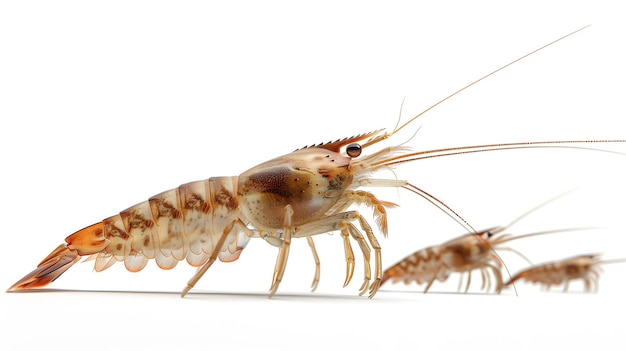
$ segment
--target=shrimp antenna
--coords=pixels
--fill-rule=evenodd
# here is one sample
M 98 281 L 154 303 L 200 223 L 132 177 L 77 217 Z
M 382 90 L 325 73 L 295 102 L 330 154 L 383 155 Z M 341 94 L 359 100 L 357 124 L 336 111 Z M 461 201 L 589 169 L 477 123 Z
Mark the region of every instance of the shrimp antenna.
M 403 108 L 406 98 L 406 95 L 402 100 L 400 106 L 399 114 L 398 115 L 398 119 L 395 126 L 394 125 L 394 130 L 397 130 L 399 125 L 402 118 L 402 114 Z
M 488 144 L 458 147 L 452 147 L 423 151 L 413 152 L 391 157 L 377 162 L 377 164 L 393 165 L 420 160 L 457 155 L 463 155 L 486 152 L 496 151 L 528 149 L 546 149 L 550 148 L 559 149 L 566 149 L 583 150 L 620 155 L 624 156 L 626 153 L 610 150 L 575 145 L 578 144 L 606 143 L 625 143 L 626 139 L 598 139 L 596 140 L 571 140 L 549 141 L 536 141 Z
M 622 263 L 626 262 L 626 258 L 616 258 L 618 259 L 613 259 L 603 260 L 598 263 L 602 264 L 607 264 Z
M 465 229 L 472 232 L 476 232 L 476 230 L 461 216 L 444 202 L 422 189 L 418 187 L 413 184 L 407 182 L 402 188 L 406 189 L 418 195 L 429 202 L 435 206 L 445 214 L 451 218 Z
M 479 78 L 459 89 L 435 103 L 418 114 L 400 126 L 396 128 L 391 132 L 382 134 L 363 144 L 362 147 L 366 147 L 386 139 L 395 134 L 420 117 L 436 107 L 469 88 L 502 70 L 550 46 L 587 28 L 592 25 L 589 24 L 572 32 L 550 42 L 510 62 Z
M 510 228 L 516 223 L 533 213 L 539 209 L 551 203 L 560 198 L 573 192 L 577 187 L 564 192 L 549 199 L 527 211 L 521 215 L 516 218 L 507 225 L 498 229 L 497 232 L 498 233 Z

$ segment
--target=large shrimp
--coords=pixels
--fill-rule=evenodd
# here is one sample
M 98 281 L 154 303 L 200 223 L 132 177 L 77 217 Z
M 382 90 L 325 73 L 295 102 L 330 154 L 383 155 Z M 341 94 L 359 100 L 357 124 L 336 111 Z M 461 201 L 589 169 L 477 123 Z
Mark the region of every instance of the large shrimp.
M 599 279 L 602 272 L 601 265 L 611 263 L 626 262 L 626 259 L 601 260 L 601 254 L 584 254 L 565 259 L 534 265 L 517 273 L 508 281 L 503 286 L 509 286 L 520 280 L 533 283 L 541 284 L 545 290 L 549 290 L 553 286 L 564 285 L 564 292 L 568 291 L 570 281 L 575 280 L 582 280 L 584 284 L 584 292 L 597 292 L 599 287 Z
M 455 238 L 441 244 L 421 249 L 404 258 L 384 271 L 382 284 L 389 280 L 393 283 L 402 282 L 408 284 L 415 282 L 419 285 L 426 283 L 423 293 L 427 293 L 435 280 L 445 282 L 452 273 L 460 273 L 459 289 L 460 291 L 463 276 L 466 272 L 468 277 L 465 289 L 466 293 L 470 287 L 472 272 L 476 270 L 480 272 L 482 280 L 481 290 L 490 290 L 491 286 L 490 270 L 495 280 L 495 292 L 500 293 L 504 285 L 501 271 L 504 264 L 496 252 L 500 250 L 506 250 L 514 252 L 530 263 L 526 256 L 514 249 L 501 245 L 511 241 L 534 236 L 567 231 L 589 229 L 593 228 L 582 228 L 562 229 L 538 232 L 515 236 L 503 233 L 516 223 L 533 212 L 559 197 L 555 197 L 528 211 L 505 226 L 494 227 L 483 231 L 469 233 Z
M 95 260 L 95 271 L 103 271 L 116 262 L 123 262 L 127 270 L 134 272 L 142 270 L 150 259 L 154 259 L 160 268 L 171 269 L 182 259 L 199 268 L 182 292 L 182 297 L 190 290 L 217 259 L 228 262 L 236 260 L 251 238 L 260 238 L 279 248 L 269 295 L 275 294 L 282 279 L 288 258 L 292 238 L 307 238 L 316 261 L 315 287 L 319 278 L 319 262 L 311 236 L 336 231 L 341 232 L 346 254 L 346 285 L 351 281 L 354 265 L 350 237 L 358 243 L 364 258 L 364 281 L 360 289 L 361 295 L 369 290 L 369 297 L 374 297 L 383 278 L 381 248 L 371 226 L 359 211 L 347 209 L 352 205 L 364 205 L 372 209 L 379 232 L 386 236 L 388 231 L 387 208 L 395 206 L 362 189 L 368 187 L 392 187 L 408 189 L 435 204 L 455 218 L 460 218 L 440 201 L 426 192 L 404 180 L 371 178 L 373 174 L 399 164 L 426 158 L 498 150 L 541 147 L 579 147 L 572 144 L 590 141 L 555 141 L 482 145 L 413 152 L 402 146 L 389 146 L 367 155 L 361 155 L 364 150 L 390 138 L 426 112 L 483 79 L 520 60 L 520 58 L 467 85 L 388 133 L 380 130 L 335 141 L 303 148 L 253 167 L 238 176 L 214 178 L 188 183 L 164 192 L 72 234 L 40 263 L 37 268 L 10 287 L 10 291 L 44 287 L 57 278 L 83 257 Z M 374 250 L 374 273 L 370 266 L 370 251 Z M 532 53 L 575 33 L 573 32 L 544 46 Z M 624 142 L 603 140 L 598 142 Z

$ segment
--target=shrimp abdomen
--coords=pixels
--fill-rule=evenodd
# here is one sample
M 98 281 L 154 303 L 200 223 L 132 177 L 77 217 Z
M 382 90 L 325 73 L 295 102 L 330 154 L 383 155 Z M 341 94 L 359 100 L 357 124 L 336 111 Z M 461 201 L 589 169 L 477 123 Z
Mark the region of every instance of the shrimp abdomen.
M 214 250 L 219 250 L 218 258 L 222 261 L 236 261 L 249 239 L 247 234 L 237 230 L 230 233 L 221 247 L 214 247 L 218 237 L 224 234 L 225 228 L 234 220 L 242 218 L 236 200 L 237 177 L 216 177 L 182 185 L 154 196 L 119 213 L 78 231 L 70 235 L 33 270 L 8 289 L 9 291 L 41 288 L 55 280 L 83 256 L 88 256 L 87 260 L 95 260 L 94 270 L 100 272 L 110 267 L 116 262 L 123 262 L 126 269 L 132 272 L 141 271 L 150 259 L 154 259 L 161 269 L 171 269 L 180 261 L 185 260 L 193 266 L 202 266 Z
M 381 284 L 390 279 L 393 284 L 401 281 L 405 284 L 409 284 L 413 282 L 420 284 L 431 281 L 439 273 L 441 273 L 440 266 L 440 260 L 438 247 L 429 247 L 415 252 L 384 271 Z

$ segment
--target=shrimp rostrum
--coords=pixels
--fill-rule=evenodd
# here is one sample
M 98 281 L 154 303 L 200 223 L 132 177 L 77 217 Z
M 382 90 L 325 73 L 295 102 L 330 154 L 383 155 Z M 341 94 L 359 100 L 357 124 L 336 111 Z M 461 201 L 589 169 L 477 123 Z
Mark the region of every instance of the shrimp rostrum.
M 518 281 L 523 281 L 541 285 L 543 289 L 548 290 L 553 286 L 563 285 L 563 291 L 567 292 L 571 281 L 580 280 L 584 283 L 584 292 L 597 292 L 599 287 L 599 280 L 600 276 L 603 271 L 601 265 L 611 263 L 625 262 L 625 259 L 605 260 L 601 259 L 602 254 L 584 254 L 555 261 L 534 265 L 515 274 L 504 286 L 509 286 Z
M 275 294 L 282 279 L 288 259 L 291 239 L 306 237 L 316 262 L 315 287 L 319 278 L 319 263 L 312 236 L 337 231 L 341 233 L 346 259 L 346 285 L 351 281 L 355 260 L 350 240 L 358 242 L 364 263 L 364 279 L 359 292 L 374 297 L 383 278 L 381 248 L 370 224 L 358 210 L 351 209 L 352 205 L 368 207 L 373 213 L 378 231 L 386 236 L 388 231 L 387 208 L 395 206 L 363 189 L 367 187 L 388 187 L 405 188 L 435 204 L 452 216 L 457 215 L 432 196 L 406 181 L 395 179 L 374 179 L 373 174 L 400 164 L 426 158 L 496 150 L 542 147 L 574 147 L 570 144 L 589 141 L 551 141 L 469 146 L 418 152 L 412 152 L 405 146 L 386 146 L 368 154 L 363 153 L 367 148 L 387 140 L 429 110 L 488 76 L 512 64 L 513 62 L 475 81 L 438 102 L 391 132 L 377 131 L 303 148 L 258 165 L 236 176 L 211 178 L 185 184 L 157 195 L 70 235 L 31 272 L 10 287 L 10 291 L 44 287 L 57 278 L 83 257 L 95 261 L 95 271 L 103 271 L 116 262 L 123 262 L 127 270 L 134 272 L 141 271 L 152 258 L 160 268 L 170 269 L 183 260 L 199 268 L 182 292 L 182 297 L 192 288 L 217 259 L 227 262 L 236 260 L 251 238 L 260 238 L 279 249 L 269 295 Z M 374 254 L 373 273 L 370 261 L 371 250 Z M 597 142 L 624 142 L 603 140 Z

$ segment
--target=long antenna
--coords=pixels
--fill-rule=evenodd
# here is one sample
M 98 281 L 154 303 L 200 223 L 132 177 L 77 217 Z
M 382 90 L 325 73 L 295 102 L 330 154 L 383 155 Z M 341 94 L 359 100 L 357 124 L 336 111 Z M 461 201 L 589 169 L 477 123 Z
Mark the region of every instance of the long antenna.
M 539 51 L 548 47 L 555 43 L 575 34 L 589 27 L 589 24 L 570 33 L 550 42 L 518 58 L 477 79 L 440 100 L 424 110 L 409 120 L 389 133 L 385 133 L 361 145 L 365 148 L 368 146 L 384 140 L 390 137 L 398 132 L 415 120 L 441 104 L 474 85 L 504 69 L 532 55 Z

